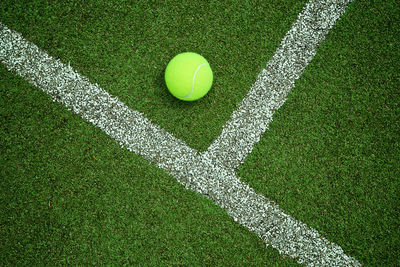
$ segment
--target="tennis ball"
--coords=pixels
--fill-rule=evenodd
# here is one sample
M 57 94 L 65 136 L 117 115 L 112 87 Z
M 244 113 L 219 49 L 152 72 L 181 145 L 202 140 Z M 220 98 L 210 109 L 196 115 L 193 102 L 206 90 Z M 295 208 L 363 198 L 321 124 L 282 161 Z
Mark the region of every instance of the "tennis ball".
M 165 71 L 165 79 L 166 85 L 171 94 L 177 98 L 186 101 L 194 101 L 203 97 L 211 88 L 213 80 L 213 74 L 210 65 L 204 57 L 198 54 L 191 52 L 186 52 L 177 55 L 173 58 L 171 60 L 168 64 Z

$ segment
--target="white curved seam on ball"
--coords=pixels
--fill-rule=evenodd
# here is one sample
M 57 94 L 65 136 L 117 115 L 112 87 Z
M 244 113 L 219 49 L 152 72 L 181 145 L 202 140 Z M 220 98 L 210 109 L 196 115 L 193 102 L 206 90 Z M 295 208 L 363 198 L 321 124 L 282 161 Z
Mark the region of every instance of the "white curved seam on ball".
M 9 70 L 17 73 L 31 83 L 50 95 L 54 101 L 60 102 L 80 116 L 101 129 L 127 149 L 140 155 L 172 175 L 186 188 L 199 193 L 212 201 L 226 211 L 234 220 L 247 228 L 281 253 L 295 259 L 300 263 L 312 265 L 334 265 L 338 266 L 361 265 L 356 259 L 346 255 L 341 247 L 321 237 L 319 233 L 286 214 L 275 204 L 253 190 L 249 185 L 245 184 L 236 176 L 234 168 L 230 169 L 215 164 L 209 155 L 199 155 L 197 150 L 188 147 L 185 143 L 152 122 L 141 113 L 130 109 L 116 97 L 109 94 L 96 84 L 91 84 L 88 78 L 82 76 L 70 67 L 51 57 L 17 33 L 12 31 L 0 22 L 0 60 Z M 299 25 L 303 28 L 304 22 L 315 16 L 320 26 L 332 17 L 336 20 L 337 16 L 322 16 L 330 13 L 328 7 L 337 13 L 337 6 L 331 4 L 338 0 L 311 1 L 299 16 L 298 21 L 290 32 L 300 33 L 300 41 L 309 36 L 321 36 L 312 30 L 311 35 L 299 30 Z M 290 51 L 298 52 L 298 49 L 284 42 L 282 46 L 291 48 Z M 230 129 L 242 127 L 240 119 L 238 124 L 229 124 Z M 281 60 L 293 59 L 281 54 Z M 236 151 L 227 149 L 225 155 Z M 327 27 L 313 27 L 310 29 L 324 29 Z M 248 132 L 258 137 L 257 133 Z M 316 17 L 315 12 L 322 15 Z M 223 138 L 229 136 L 220 134 Z M 233 134 L 234 137 L 241 137 Z M 241 149 L 245 148 L 242 144 Z
M 195 72 L 193 76 L 192 86 L 191 90 L 189 94 L 181 98 L 186 98 L 190 97 L 193 93 L 194 90 L 195 80 L 197 73 L 201 67 L 207 64 L 208 63 L 201 63 L 203 64 L 199 65 Z

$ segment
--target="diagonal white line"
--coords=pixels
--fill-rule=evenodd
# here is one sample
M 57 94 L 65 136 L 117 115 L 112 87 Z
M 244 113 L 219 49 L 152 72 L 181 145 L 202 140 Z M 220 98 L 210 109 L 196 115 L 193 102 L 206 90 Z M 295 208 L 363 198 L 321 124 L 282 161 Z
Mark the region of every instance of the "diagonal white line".
M 238 179 L 232 169 L 217 165 L 213 160 L 189 147 L 158 126 L 154 125 L 139 112 L 131 110 L 116 98 L 112 96 L 95 84 L 91 84 L 88 79 L 75 72 L 72 68 L 51 57 L 35 45 L 27 41 L 19 34 L 7 28 L 4 24 L 0 23 L 0 60 L 9 70 L 17 73 L 52 97 L 54 101 L 60 102 L 88 121 L 100 128 L 129 150 L 139 154 L 153 162 L 175 177 L 182 184 L 187 188 L 195 191 L 212 200 L 237 221 L 262 238 L 267 244 L 277 249 L 282 253 L 294 258 L 299 262 L 314 265 L 335 265 L 339 266 L 360 265 L 358 261 L 344 253 L 341 247 L 320 236 L 317 231 L 286 214 L 276 205 L 261 195 L 255 193 L 253 189 Z
M 178 162 L 182 159 L 182 155 L 196 155 L 197 151 L 188 147 L 184 142 L 176 138 L 158 126 L 151 123 L 142 113 L 130 109 L 115 97 L 110 95 L 96 84 L 91 84 L 88 79 L 75 72 L 72 68 L 53 58 L 33 44 L 28 42 L 19 34 L 10 30 L 0 22 L 0 60 L 11 71 L 15 71 L 35 86 L 40 88 L 51 96 L 54 101 L 60 102 L 88 121 L 97 126 L 122 145 L 130 150 L 143 156 L 149 160 L 166 166 L 172 162 Z
M 224 126 L 221 134 L 203 154 L 230 168 L 237 168 L 251 152 L 255 144 L 259 141 L 261 136 L 268 128 L 269 123 L 273 120 L 273 113 L 282 106 L 289 92 L 294 86 L 296 81 L 301 75 L 316 53 L 317 46 L 322 42 L 329 31 L 344 12 L 350 0 L 321 0 L 317 1 L 310 1 L 299 15 L 296 21 L 281 42 L 280 46 L 265 68 L 259 75 L 248 94 L 240 104 L 238 109 L 234 111 L 230 119 Z

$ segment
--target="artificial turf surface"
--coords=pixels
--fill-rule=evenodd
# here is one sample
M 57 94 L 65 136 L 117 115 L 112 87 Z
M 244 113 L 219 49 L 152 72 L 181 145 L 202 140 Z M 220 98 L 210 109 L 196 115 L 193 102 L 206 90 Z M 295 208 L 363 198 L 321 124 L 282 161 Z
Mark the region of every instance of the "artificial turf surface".
M 0 19 L 10 28 L 20 32 L 29 40 L 45 50 L 51 55 L 74 67 L 78 72 L 86 76 L 133 109 L 141 111 L 150 119 L 192 147 L 204 151 L 220 133 L 224 124 L 248 91 L 259 73 L 273 54 L 306 2 L 301 0 L 248 1 L 247 5 L 240 1 L 224 2 L 188 1 L 164 1 L 156 4 L 149 1 L 140 1 L 136 3 L 129 1 L 92 0 L 66 1 L 15 1 L 5 0 L 0 3 Z M 169 94 L 164 82 L 164 70 L 169 60 L 175 55 L 185 51 L 196 52 L 204 56 L 209 62 L 214 72 L 215 79 L 212 89 L 207 97 L 199 101 L 190 103 L 179 101 Z
M 0 210 L 0 261 L 1 265 L 53 265 L 58 264 L 79 265 L 94 264 L 99 265 L 114 264 L 169 265 L 173 264 L 196 265 L 232 265 L 265 264 L 271 261 L 286 265 L 294 265 L 292 260 L 283 258 L 272 248 L 267 249 L 261 240 L 236 223 L 221 209 L 210 201 L 191 191 L 187 191 L 175 179 L 137 155 L 120 148 L 119 144 L 97 128 L 89 124 L 60 104 L 51 102 L 46 94 L 0 66 L 0 115 L 1 151 Z
M 59 104 L 51 102 L 49 97 L 0 65 L 0 176 L 0 264 L 135 264 L 172 265 L 297 265 L 293 260 L 281 256 L 227 216 L 221 209 L 197 194 L 184 189 L 175 179 L 138 156 L 123 149 L 102 132 Z M 327 238 L 343 247 L 345 251 L 367 265 L 394 265 L 399 263 L 399 197 L 400 131 L 399 62 L 400 13 L 396 1 L 355 1 L 330 33 L 283 106 L 275 115 L 273 123 L 239 171 L 240 177 L 259 192 L 276 201 L 288 213 L 320 231 Z M 77 70 L 134 109 L 141 111 L 149 118 L 194 148 L 204 150 L 220 132 L 222 126 L 253 83 L 306 1 L 284 1 L 252 2 L 247 6 L 241 1 L 226 3 L 185 2 L 179 7 L 173 3 L 156 4 L 113 1 L 6 1 L 0 2 L 0 20 L 12 29 L 20 31 L 29 40 Z M 181 51 L 194 51 L 206 56 L 214 70 L 215 84 L 207 97 L 198 102 L 190 103 L 181 102 L 169 95 L 163 82 L 163 71 L 170 58 Z
M 384 1 L 371 3 L 367 1 L 355 1 L 330 33 L 292 92 L 283 107 L 275 113 L 273 123 L 239 171 L 239 176 L 259 192 L 276 201 L 285 211 L 316 229 L 331 241 L 341 245 L 345 251 L 366 265 L 383 266 L 399 265 L 400 237 L 399 209 L 400 167 L 400 41 L 400 12 L 397 1 Z

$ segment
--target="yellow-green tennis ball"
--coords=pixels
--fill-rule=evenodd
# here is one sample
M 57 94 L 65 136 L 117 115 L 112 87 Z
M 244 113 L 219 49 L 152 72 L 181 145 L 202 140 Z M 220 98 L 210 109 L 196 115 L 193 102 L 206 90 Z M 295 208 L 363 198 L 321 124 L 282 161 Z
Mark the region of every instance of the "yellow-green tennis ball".
M 202 98 L 211 88 L 213 80 L 213 74 L 209 64 L 205 58 L 198 54 L 190 52 L 186 52 L 176 55 L 168 64 L 165 71 L 165 81 L 168 89 L 172 95 L 179 99 L 187 101 L 193 101 Z

